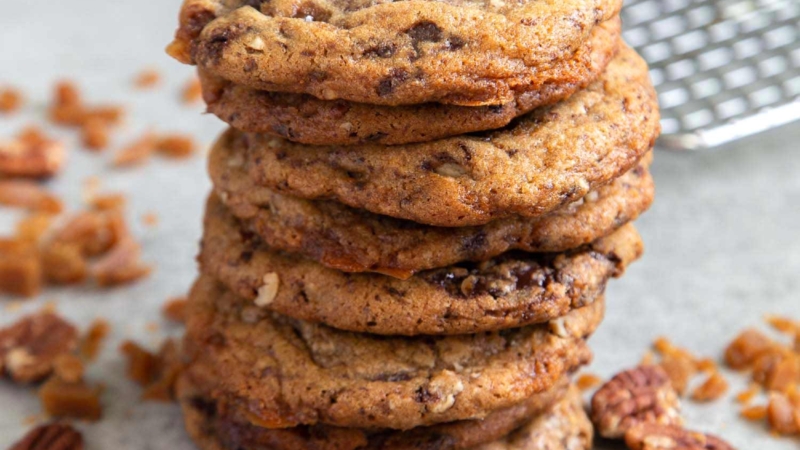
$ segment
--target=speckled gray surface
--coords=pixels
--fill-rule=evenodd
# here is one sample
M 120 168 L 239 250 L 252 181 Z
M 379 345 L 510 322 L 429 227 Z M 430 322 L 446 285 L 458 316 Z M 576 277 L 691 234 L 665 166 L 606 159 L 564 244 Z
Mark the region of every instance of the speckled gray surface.
M 597 357 L 591 370 L 605 376 L 637 362 L 652 339 L 662 334 L 702 355 L 718 356 L 727 341 L 741 328 L 758 324 L 767 312 L 800 316 L 800 159 L 797 155 L 800 126 L 795 125 L 707 154 L 658 153 L 654 170 L 658 186 L 658 199 L 652 210 L 638 222 L 648 248 L 645 257 L 609 288 L 608 318 L 592 341 Z M 89 377 L 108 386 L 103 398 L 107 413 L 101 423 L 80 425 L 87 437 L 87 449 L 191 449 L 175 406 L 138 403 L 136 388 L 123 379 L 124 365 L 115 348 L 122 339 L 132 337 L 155 347 L 163 335 L 180 332 L 161 321 L 158 310 L 165 298 L 185 292 L 195 273 L 194 255 L 200 231 L 201 208 L 208 186 L 201 157 L 185 162 L 154 161 L 141 168 L 123 171 L 109 169 L 108 154 L 96 155 L 81 150 L 74 132 L 58 129 L 57 133 L 67 140 L 71 159 L 67 171 L 51 184 L 74 207 L 79 207 L 82 180 L 91 175 L 99 175 L 106 190 L 126 192 L 131 197 L 131 219 L 144 247 L 144 258 L 157 266 L 154 276 L 129 288 L 106 291 L 91 288 L 51 290 L 13 313 L 0 299 L 0 324 L 5 324 L 53 299 L 62 313 L 84 326 L 97 316 L 111 320 L 115 331 L 99 361 L 90 368 Z M 0 84 L 11 83 L 24 89 L 31 101 L 22 114 L 0 118 L 0 136 L 8 136 L 24 124 L 44 121 L 43 112 L 54 79 L 69 77 L 79 81 L 91 101 L 121 102 L 130 108 L 127 124 L 114 138 L 115 149 L 147 128 L 190 132 L 207 145 L 223 127 L 215 118 L 201 114 L 200 106 L 186 107 L 178 101 L 180 88 L 192 71 L 169 60 L 162 52 L 174 29 L 179 0 L 77 0 L 70 2 L 49 2 L 45 7 L 29 2 L 5 2 L 0 20 Z M 736 404 L 728 398 L 704 407 L 686 401 L 687 421 L 697 428 L 718 433 L 741 449 L 798 449 L 798 440 L 775 440 L 759 426 L 739 421 Z M 15 387 L 0 381 L 0 448 L 5 448 L 25 432 L 24 418 L 40 413 L 33 389 Z M 131 89 L 133 75 L 149 65 L 161 69 L 166 79 L 162 86 L 150 92 Z M 161 217 L 156 228 L 139 226 L 141 214 L 152 211 Z M 2 208 L 0 218 L 3 231 L 8 231 L 18 214 Z M 745 385 L 743 377 L 731 374 L 735 391 Z M 151 322 L 160 324 L 156 333 L 147 330 Z

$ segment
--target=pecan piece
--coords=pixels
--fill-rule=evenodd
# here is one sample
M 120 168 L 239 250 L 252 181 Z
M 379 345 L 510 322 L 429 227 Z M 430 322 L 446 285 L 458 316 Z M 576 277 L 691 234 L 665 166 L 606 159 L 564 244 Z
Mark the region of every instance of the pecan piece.
M 734 450 L 731 445 L 719 438 L 711 435 L 685 429 L 679 426 L 650 423 L 641 423 L 628 430 L 625 434 L 625 441 L 630 450 Z
M 67 424 L 57 423 L 52 423 L 39 426 L 27 433 L 22 439 L 12 446 L 9 450 L 82 450 L 84 447 L 82 435 L 71 426 Z
M 640 423 L 649 422 L 666 425 L 681 424 L 679 400 L 666 373 L 658 366 L 641 366 L 616 375 L 596 392 L 592 400 L 592 419 L 600 435 L 607 438 L 622 438 L 628 429 Z
M 47 138 L 37 130 L 32 127 L 23 131 L 16 139 L 5 142 L 0 142 L 0 172 L 3 176 L 16 177 L 47 178 L 52 176 L 59 172 L 63 165 L 65 158 L 65 150 L 61 142 Z
M 6 372 L 14 381 L 26 383 L 42 380 L 53 371 L 55 360 L 62 354 L 69 353 L 77 347 L 78 339 L 78 332 L 76 328 L 57 315 L 49 312 L 42 312 L 22 319 L 9 327 L 0 330 L 0 372 Z

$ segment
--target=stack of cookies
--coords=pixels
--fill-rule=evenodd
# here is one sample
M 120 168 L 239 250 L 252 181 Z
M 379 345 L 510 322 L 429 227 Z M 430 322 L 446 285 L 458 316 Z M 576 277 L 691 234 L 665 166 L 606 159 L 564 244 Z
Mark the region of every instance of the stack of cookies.
M 188 363 L 177 387 L 189 432 L 202 449 L 586 449 L 593 434 L 570 376 L 592 358 L 585 342 L 603 319 L 605 285 L 642 254 L 642 242 L 630 222 L 648 208 L 653 196 L 649 154 L 659 130 L 657 105 L 645 63 L 620 40 L 619 0 L 430 1 L 326 0 L 185 0 L 170 55 L 198 67 L 208 109 L 232 126 L 214 145 L 208 165 L 214 188 L 206 205 L 199 278 L 191 292 L 185 343 Z

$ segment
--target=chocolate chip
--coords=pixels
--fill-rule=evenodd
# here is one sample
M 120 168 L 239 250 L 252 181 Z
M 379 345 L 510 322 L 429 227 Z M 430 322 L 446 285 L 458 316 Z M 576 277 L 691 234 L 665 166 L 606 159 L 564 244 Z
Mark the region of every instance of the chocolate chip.
M 451 51 L 456 51 L 462 48 L 466 45 L 466 41 L 459 37 L 455 36 L 451 36 L 447 41 L 447 49 Z
M 224 51 L 232 40 L 236 39 L 248 30 L 247 26 L 240 24 L 233 24 L 225 28 L 217 30 L 210 36 L 202 48 L 203 50 L 200 56 L 205 56 L 204 60 L 209 60 L 213 63 L 218 63 L 221 58 Z
M 364 51 L 363 55 L 367 57 L 376 58 L 388 58 L 394 55 L 396 51 L 396 45 L 392 43 L 381 43 L 377 45 L 369 48 Z
M 442 40 L 443 36 L 442 30 L 434 23 L 429 21 L 423 21 L 414 25 L 406 31 L 406 32 L 415 44 L 419 42 L 439 42 Z
M 192 408 L 199 412 L 206 417 L 212 418 L 216 416 L 217 410 L 216 403 L 213 402 L 201 397 L 192 397 L 189 401 Z
M 408 72 L 402 69 L 392 69 L 389 75 L 380 81 L 377 88 L 377 92 L 379 96 L 385 96 L 391 94 L 395 89 L 398 86 L 408 79 Z
M 461 245 L 463 250 L 469 254 L 473 254 L 481 250 L 487 245 L 486 232 L 480 232 L 477 234 L 464 239 L 463 240 Z
M 415 401 L 422 403 L 428 403 L 438 401 L 439 397 L 433 393 L 431 393 L 427 388 L 421 387 L 415 391 Z

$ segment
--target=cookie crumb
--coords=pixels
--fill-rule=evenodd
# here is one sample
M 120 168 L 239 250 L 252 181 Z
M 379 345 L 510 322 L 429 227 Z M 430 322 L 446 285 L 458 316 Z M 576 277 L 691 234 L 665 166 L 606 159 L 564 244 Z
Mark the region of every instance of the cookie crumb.
M 96 195 L 90 199 L 89 203 L 92 208 L 96 210 L 103 211 L 119 210 L 125 208 L 127 201 L 125 195 L 118 193 L 108 194 Z
M 759 421 L 764 420 L 767 416 L 767 407 L 762 405 L 757 405 L 744 408 L 740 411 L 740 415 L 746 420 L 751 421 Z
M 84 371 L 83 363 L 78 356 L 71 354 L 61 354 L 54 360 L 54 372 L 57 377 L 69 383 L 77 383 L 83 379 Z
M 142 71 L 135 77 L 134 82 L 135 87 L 141 89 L 145 89 L 152 88 L 160 84 L 162 79 L 161 74 L 156 70 L 152 68 L 149 68 Z

